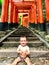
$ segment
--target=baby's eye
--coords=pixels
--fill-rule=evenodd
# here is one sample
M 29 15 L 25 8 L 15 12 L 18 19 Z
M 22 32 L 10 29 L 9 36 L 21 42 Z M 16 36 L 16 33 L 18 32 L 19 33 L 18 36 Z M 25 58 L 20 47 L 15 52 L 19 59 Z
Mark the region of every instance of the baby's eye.
M 20 41 L 23 42 L 23 40 Z

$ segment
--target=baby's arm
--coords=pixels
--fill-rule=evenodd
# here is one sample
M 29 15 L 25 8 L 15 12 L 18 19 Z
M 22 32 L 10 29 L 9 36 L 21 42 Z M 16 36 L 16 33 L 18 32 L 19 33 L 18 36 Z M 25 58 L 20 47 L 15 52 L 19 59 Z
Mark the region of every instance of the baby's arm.
M 17 53 L 21 54 L 22 52 L 20 48 L 20 44 L 17 49 Z
M 27 45 L 26 55 L 30 55 L 30 51 L 28 46 Z
M 21 52 L 19 48 L 19 51 L 17 48 L 17 53 L 20 53 Z

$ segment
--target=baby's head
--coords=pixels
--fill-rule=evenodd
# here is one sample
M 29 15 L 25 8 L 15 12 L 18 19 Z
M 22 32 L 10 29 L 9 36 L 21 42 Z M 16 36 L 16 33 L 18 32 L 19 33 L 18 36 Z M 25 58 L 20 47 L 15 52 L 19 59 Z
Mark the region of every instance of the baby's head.
M 22 46 L 26 46 L 27 44 L 27 40 L 25 36 L 21 36 L 23 37 L 20 37 L 20 43 Z

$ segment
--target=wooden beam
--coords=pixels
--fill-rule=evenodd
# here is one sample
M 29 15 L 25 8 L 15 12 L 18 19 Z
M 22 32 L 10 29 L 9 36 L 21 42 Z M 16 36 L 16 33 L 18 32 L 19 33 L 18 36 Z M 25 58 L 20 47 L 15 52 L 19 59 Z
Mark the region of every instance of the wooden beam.
M 15 5 L 19 7 L 20 7 L 23 6 L 21 7 L 28 6 L 26 7 L 30 6 L 35 2 L 33 1 L 34 2 L 27 1 L 25 2 L 14 2 Z
M 18 13 L 29 13 L 29 10 L 18 10 Z
M 17 6 L 18 11 L 19 9 L 22 10 L 28 10 L 32 7 L 30 6 L 19 6 L 21 7 Z

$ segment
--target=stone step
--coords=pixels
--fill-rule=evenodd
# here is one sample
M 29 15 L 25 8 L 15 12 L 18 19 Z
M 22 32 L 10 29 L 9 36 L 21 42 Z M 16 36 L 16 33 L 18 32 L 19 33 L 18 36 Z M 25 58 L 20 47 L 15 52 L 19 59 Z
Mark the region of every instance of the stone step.
M 17 57 L 17 54 L 16 49 L 18 48 L 11 49 L 13 48 L 9 49 L 0 49 L 0 57 Z M 48 53 L 49 55 L 49 51 L 45 50 L 46 51 L 40 50 L 33 50 L 33 48 L 30 48 L 30 53 L 31 51 L 30 56 L 31 57 L 35 57 L 46 56 Z
M 0 34 L 0 36 L 4 36 L 6 34 Z
M 0 34 L 5 34 L 7 32 L 3 31 L 0 31 Z
M 18 28 L 17 32 L 22 31 L 20 32 L 26 31 L 27 32 L 31 32 L 27 29 L 21 29 L 23 28 L 19 29 Z
M 0 31 L 0 37 L 2 37 L 7 33 L 5 31 Z
M 2 42 L 2 46 L 4 47 L 8 46 L 6 47 L 10 47 L 13 46 L 11 47 L 15 46 L 15 47 L 19 45 L 20 43 L 16 41 L 4 41 L 6 42 Z M 32 47 L 33 46 L 41 46 L 43 43 L 41 41 L 37 40 L 38 41 L 30 41 L 29 40 L 28 45 Z
M 18 29 L 29 29 L 27 28 L 22 26 Z
M 7 30 L 5 31 L 0 31 L 0 38 L 4 37 L 4 36 L 10 32 L 12 30 Z
M 8 37 L 7 40 L 10 41 L 8 40 L 13 41 L 15 40 L 18 41 L 20 40 L 20 37 Z M 30 41 L 39 40 L 37 37 L 27 37 L 27 40 Z
M 43 46 L 35 47 L 30 47 L 29 45 L 30 50 L 38 50 L 41 51 L 39 50 L 44 51 L 48 51 L 49 49 L 49 48 L 47 48 L 44 44 Z M 5 49 L 12 49 L 10 50 L 14 49 L 17 49 L 18 45 L 17 47 L 0 47 L 0 50 Z
M 24 29 L 23 27 L 19 29 L 15 32 L 14 31 L 14 35 L 21 36 L 19 35 L 24 35 L 28 36 L 31 35 L 31 36 L 34 35 L 31 31 L 26 28 Z M 11 36 L 13 36 L 12 34 Z M 25 29 L 26 29 L 26 30 L 25 31 Z M 27 34 L 25 34 L 25 33 L 26 33 Z
M 1 34 L 0 37 L 1 38 L 5 36 L 5 34 Z
M 30 32 L 30 30 L 26 29 L 18 29 L 17 32 Z M 15 33 L 16 33 L 16 32 L 15 31 Z
M 24 33 L 19 33 L 21 34 L 16 34 L 12 35 L 14 34 L 10 35 L 10 37 L 18 37 L 22 36 L 31 37 L 36 37 L 31 34 L 27 33 L 26 34 Z
M 28 33 L 24 32 L 25 33 L 22 32 L 20 33 L 15 33 L 10 36 L 14 35 L 13 36 L 22 34 L 21 35 L 23 34 L 28 35 L 31 35 L 31 38 L 33 36 L 34 37 L 36 36 L 32 33 Z M 28 37 L 29 37 L 30 36 L 28 36 Z
M 4 34 L 0 34 L 0 39 L 6 35 Z
M 16 33 L 15 35 L 15 33 L 10 36 L 21 35 L 25 35 L 29 37 L 29 35 L 33 37 L 35 37 L 35 35 L 31 33 L 29 33 L 23 32 L 25 33 L 21 32 L 22 33 Z

